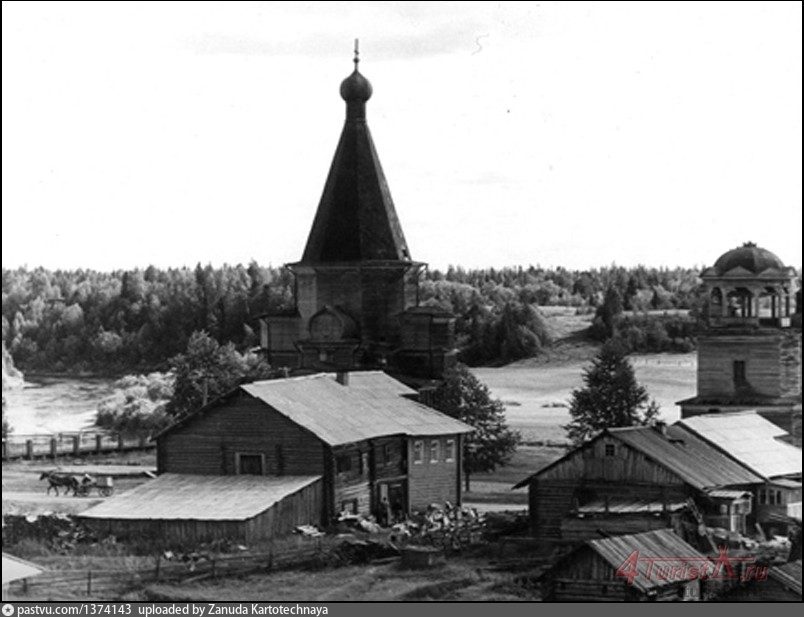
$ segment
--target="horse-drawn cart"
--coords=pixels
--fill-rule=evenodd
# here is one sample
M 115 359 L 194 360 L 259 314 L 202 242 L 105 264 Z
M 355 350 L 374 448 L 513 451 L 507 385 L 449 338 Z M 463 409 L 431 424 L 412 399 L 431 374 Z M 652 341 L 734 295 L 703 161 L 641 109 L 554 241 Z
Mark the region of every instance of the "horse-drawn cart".
M 89 496 L 94 487 L 100 496 L 104 497 L 108 497 L 112 495 L 114 491 L 113 478 L 110 476 L 103 476 L 97 477 L 85 474 L 78 484 L 74 492 L 75 496 L 85 497 Z

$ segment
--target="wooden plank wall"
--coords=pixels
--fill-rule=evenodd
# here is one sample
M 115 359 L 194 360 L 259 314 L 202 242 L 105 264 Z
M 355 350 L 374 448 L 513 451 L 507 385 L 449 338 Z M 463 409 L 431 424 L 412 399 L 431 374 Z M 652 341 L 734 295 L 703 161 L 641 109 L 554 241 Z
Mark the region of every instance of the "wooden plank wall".
M 361 514 L 370 514 L 372 507 L 369 464 L 370 446 L 368 441 L 363 441 L 358 443 L 332 448 L 332 454 L 335 460 L 334 471 L 334 513 L 340 512 L 344 502 L 350 502 L 357 499 L 357 512 Z M 350 470 L 337 472 L 337 460 L 341 457 L 347 457 L 350 461 Z
M 298 525 L 323 525 L 322 516 L 323 483 L 319 480 L 286 497 L 263 513 L 247 521 L 246 530 L 246 541 L 250 542 L 290 534 Z
M 710 396 L 734 393 L 733 361 L 745 361 L 746 379 L 751 388 L 757 392 L 769 396 L 782 396 L 782 333 L 771 332 L 766 334 L 740 335 L 723 335 L 714 334 L 698 337 L 698 378 L 697 391 L 699 396 Z M 800 380 L 798 390 L 800 394 Z
M 454 504 L 458 503 L 457 482 L 460 467 L 458 453 L 460 442 L 458 434 L 435 437 L 414 437 L 408 438 L 408 449 L 409 506 L 413 511 L 421 510 L 432 504 L 443 505 L 446 500 Z M 455 439 L 456 459 L 450 462 L 445 461 L 445 451 L 447 439 Z M 417 440 L 423 442 L 423 461 L 419 463 L 413 463 L 414 444 Z M 439 460 L 435 462 L 430 462 L 430 442 L 434 440 L 439 442 Z
M 285 475 L 319 475 L 323 473 L 323 444 L 311 433 L 295 424 L 262 402 L 244 392 L 240 392 L 217 407 L 192 420 L 186 425 L 166 435 L 159 440 L 158 465 L 160 473 L 166 472 L 211 475 L 224 475 L 235 474 L 235 456 L 236 452 L 264 454 L 266 463 L 265 475 L 277 475 L 280 471 Z M 283 470 L 279 466 L 277 444 L 282 448 Z

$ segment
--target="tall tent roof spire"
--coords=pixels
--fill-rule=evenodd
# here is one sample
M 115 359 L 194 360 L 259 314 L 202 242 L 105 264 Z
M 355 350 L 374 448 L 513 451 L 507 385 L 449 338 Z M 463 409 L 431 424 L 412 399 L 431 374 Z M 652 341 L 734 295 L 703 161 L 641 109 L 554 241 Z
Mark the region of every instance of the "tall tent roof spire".
M 372 84 L 358 71 L 359 57 L 359 46 L 356 38 L 354 56 L 355 69 L 340 85 L 340 95 L 346 102 L 346 119 L 302 259 L 300 264 L 316 264 L 373 261 L 412 262 L 385 177 L 366 121 L 365 106 L 372 94 Z

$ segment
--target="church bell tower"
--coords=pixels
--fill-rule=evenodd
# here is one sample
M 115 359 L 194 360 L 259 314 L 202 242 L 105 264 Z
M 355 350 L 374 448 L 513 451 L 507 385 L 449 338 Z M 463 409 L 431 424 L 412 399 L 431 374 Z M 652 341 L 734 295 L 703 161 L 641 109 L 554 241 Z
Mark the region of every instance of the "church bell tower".
M 752 243 L 747 243 L 722 255 L 713 265 L 701 273 L 708 309 L 705 329 L 698 338 L 697 396 L 680 402 L 682 418 L 705 413 L 726 413 L 745 410 L 754 410 L 790 433 L 800 443 L 801 425 L 801 314 L 795 312 L 796 272 L 771 252 Z

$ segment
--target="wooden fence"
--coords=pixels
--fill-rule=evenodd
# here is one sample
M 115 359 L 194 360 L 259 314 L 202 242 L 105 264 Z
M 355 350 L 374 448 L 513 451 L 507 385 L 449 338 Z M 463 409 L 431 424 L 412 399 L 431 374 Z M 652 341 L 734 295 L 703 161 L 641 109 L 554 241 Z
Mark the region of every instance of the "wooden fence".
M 263 572 L 300 565 L 324 556 L 327 550 L 321 538 L 300 538 L 297 546 L 284 546 L 265 553 L 214 557 L 193 563 L 177 563 L 156 557 L 154 566 L 146 569 L 112 570 L 107 569 L 59 571 L 45 571 L 38 576 L 11 582 L 7 593 L 15 599 L 45 600 L 100 599 L 115 599 L 132 589 L 156 582 L 177 583 L 183 582 L 187 583 L 208 578 L 225 577 Z
M 126 437 L 122 435 L 105 432 L 83 431 L 79 433 L 71 433 L 28 435 L 16 435 L 2 440 L 2 460 L 50 458 L 54 459 L 63 456 L 76 456 L 153 449 L 157 445 L 146 437 Z

